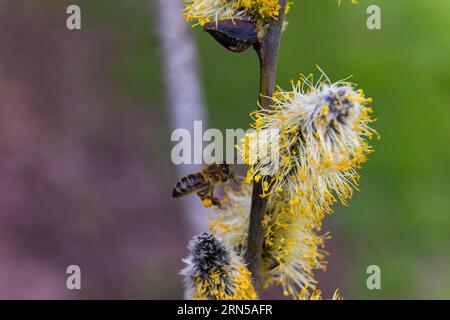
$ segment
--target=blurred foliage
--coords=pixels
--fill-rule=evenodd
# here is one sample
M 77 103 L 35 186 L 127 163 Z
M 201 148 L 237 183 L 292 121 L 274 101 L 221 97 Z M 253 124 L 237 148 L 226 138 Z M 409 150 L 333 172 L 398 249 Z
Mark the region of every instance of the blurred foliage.
M 109 32 L 115 35 L 117 40 L 121 41 L 122 50 L 110 53 L 113 55 L 110 71 L 112 77 L 116 80 L 121 89 L 127 91 L 130 95 L 151 98 L 153 102 L 152 106 L 157 107 L 162 107 L 162 96 L 163 84 L 161 78 L 161 71 L 160 67 L 157 37 L 153 29 L 153 21 L 154 17 L 151 4 L 147 1 L 137 0 L 127 1 L 117 0 L 99 1 L 79 0 L 78 2 L 87 14 L 84 18 L 88 25 L 107 26 Z
M 346 265 L 350 266 L 336 283 L 347 298 L 450 298 L 449 248 L 450 238 L 450 169 L 450 127 L 447 122 L 450 117 L 450 0 L 425 1 L 421 0 L 361 0 L 359 5 L 353 6 L 346 2 L 339 8 L 334 0 L 296 0 L 288 17 L 289 25 L 283 39 L 279 62 L 278 84 L 287 89 L 290 78 L 297 78 L 300 73 L 317 73 L 316 63 L 335 81 L 353 75 L 351 81 L 358 83 L 374 101 L 375 116 L 379 119 L 374 126 L 382 134 L 382 141 L 372 141 L 376 151 L 364 167 L 360 193 L 356 193 L 350 207 L 338 208 L 336 213 L 328 218 L 328 227 L 333 234 L 345 235 L 345 242 L 340 244 L 340 250 L 346 250 Z M 197 28 L 192 30 L 198 40 L 201 75 L 207 102 L 210 126 L 222 129 L 239 127 L 247 128 L 249 123 L 248 113 L 256 108 L 258 81 L 258 62 L 251 50 L 241 55 L 232 54 L 215 44 L 208 35 Z M 97 15 L 113 20 L 115 26 L 128 34 L 130 48 L 125 55 L 118 55 L 112 72 L 119 83 L 129 89 L 131 93 L 150 97 L 155 101 L 162 101 L 162 86 L 156 41 L 152 34 L 146 11 L 122 1 L 114 0 L 105 5 L 100 2 L 86 2 L 87 6 L 98 7 Z M 377 292 L 366 289 L 366 267 L 371 264 L 380 265 L 382 272 L 382 290 Z M 382 30 L 370 30 L 366 29 L 367 7 L 371 4 L 380 5 L 382 12 Z M 332 257 L 341 253 L 332 251 Z

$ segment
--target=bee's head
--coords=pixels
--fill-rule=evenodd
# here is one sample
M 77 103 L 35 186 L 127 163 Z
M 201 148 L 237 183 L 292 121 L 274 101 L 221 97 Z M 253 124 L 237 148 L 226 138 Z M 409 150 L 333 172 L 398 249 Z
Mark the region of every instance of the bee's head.
M 223 176 L 223 179 L 224 183 L 227 179 L 231 179 L 237 183 L 237 178 L 234 172 L 230 167 L 230 165 L 224 162 L 223 164 L 220 164 L 221 171 Z
M 221 168 L 223 173 L 228 176 L 229 175 L 231 170 L 230 169 L 229 165 L 225 163 L 223 164 L 221 164 Z

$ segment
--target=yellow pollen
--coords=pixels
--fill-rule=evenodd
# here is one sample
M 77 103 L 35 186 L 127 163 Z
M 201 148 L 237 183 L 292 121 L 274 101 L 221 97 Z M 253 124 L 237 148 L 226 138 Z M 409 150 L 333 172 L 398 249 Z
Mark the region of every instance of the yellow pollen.
M 202 202 L 205 207 L 208 208 L 212 206 L 212 202 L 211 199 L 204 199 Z

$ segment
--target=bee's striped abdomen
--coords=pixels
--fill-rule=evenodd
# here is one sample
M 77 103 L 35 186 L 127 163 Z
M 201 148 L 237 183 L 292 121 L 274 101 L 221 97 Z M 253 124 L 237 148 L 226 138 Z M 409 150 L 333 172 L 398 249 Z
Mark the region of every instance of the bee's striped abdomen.
M 206 181 L 201 173 L 197 173 L 195 174 L 191 174 L 186 177 L 184 177 L 178 182 L 173 190 L 173 196 L 174 198 L 178 198 L 186 195 L 205 186 L 206 185 Z

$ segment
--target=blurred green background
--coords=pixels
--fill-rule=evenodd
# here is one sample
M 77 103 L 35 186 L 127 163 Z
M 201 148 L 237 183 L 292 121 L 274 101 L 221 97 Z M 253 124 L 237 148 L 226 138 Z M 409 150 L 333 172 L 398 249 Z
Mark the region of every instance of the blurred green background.
M 358 83 L 374 100 L 373 107 L 378 120 L 374 125 L 383 138 L 379 141 L 372 140 L 375 151 L 362 169 L 361 192 L 356 192 L 349 207 L 337 206 L 335 214 L 327 217 L 325 229 L 331 232 L 333 239 L 328 241 L 327 248 L 330 252 L 328 273 L 318 273 L 319 285 L 329 295 L 338 286 L 346 299 L 423 298 L 450 299 L 450 127 L 448 123 L 450 116 L 450 0 L 361 0 L 357 6 L 345 0 L 339 8 L 334 0 L 293 0 L 294 4 L 288 16 L 289 26 L 283 37 L 279 60 L 278 85 L 287 88 L 290 80 L 302 73 L 319 73 L 314 65 L 319 64 L 332 80 L 339 80 L 353 74 L 351 81 Z M 163 83 L 160 66 L 158 42 L 153 29 L 155 15 L 147 1 L 93 1 L 78 1 L 83 8 L 88 27 L 103 27 L 121 39 L 121 49 L 111 52 L 109 67 L 105 71 L 127 95 L 148 101 L 153 113 L 164 115 L 166 111 Z M 201 78 L 206 99 L 209 127 L 222 128 L 248 128 L 250 119 L 248 114 L 255 109 L 258 89 L 258 62 L 252 50 L 240 55 L 231 54 L 215 43 L 209 35 L 196 28 L 191 30 L 198 44 Z M 170 156 L 170 128 L 161 128 L 167 135 L 167 143 L 159 141 L 147 147 L 152 150 L 150 163 L 160 169 L 165 180 L 174 181 L 174 175 L 167 163 Z M 366 268 L 370 265 L 380 265 L 383 289 L 370 291 L 366 286 Z M 368 30 L 366 26 L 367 7 L 373 4 L 380 5 L 382 14 L 382 30 Z M 153 292 L 154 297 L 168 297 L 172 291 L 161 285 L 163 293 Z M 162 135 L 154 135 L 151 139 L 156 139 Z

